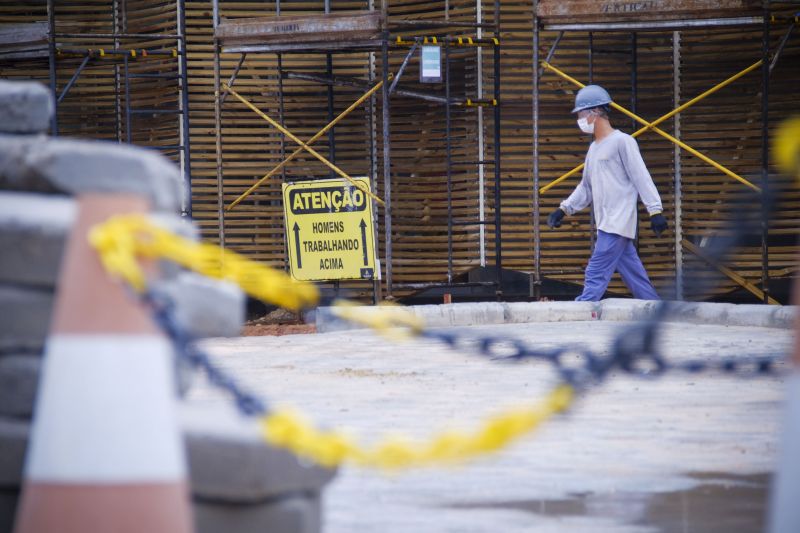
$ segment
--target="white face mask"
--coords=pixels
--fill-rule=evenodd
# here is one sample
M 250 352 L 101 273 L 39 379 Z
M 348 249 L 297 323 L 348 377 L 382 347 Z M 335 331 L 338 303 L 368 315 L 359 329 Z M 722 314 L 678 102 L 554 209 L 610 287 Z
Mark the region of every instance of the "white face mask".
M 588 118 L 584 117 L 577 120 L 577 124 L 581 131 L 587 134 L 593 134 L 594 130 L 594 123 L 588 124 Z

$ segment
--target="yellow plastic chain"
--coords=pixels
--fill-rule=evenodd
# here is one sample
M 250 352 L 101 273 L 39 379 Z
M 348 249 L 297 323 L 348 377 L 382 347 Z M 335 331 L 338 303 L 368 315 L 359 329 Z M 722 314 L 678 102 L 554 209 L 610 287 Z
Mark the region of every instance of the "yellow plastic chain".
M 370 449 L 363 448 L 341 432 L 333 431 L 320 431 L 309 424 L 299 415 L 289 411 L 281 411 L 265 416 L 262 420 L 262 430 L 264 438 L 273 445 L 284 448 L 324 466 L 333 467 L 348 461 L 361 466 L 392 470 L 441 464 L 457 464 L 472 458 L 499 450 L 520 437 L 534 430 L 550 417 L 567 409 L 573 400 L 573 388 L 567 385 L 561 385 L 553 390 L 541 404 L 525 408 L 516 408 L 487 419 L 472 433 L 453 431 L 442 432 L 425 443 L 413 443 L 401 437 L 388 437 Z
M 297 311 L 315 304 L 319 298 L 319 292 L 313 284 L 294 280 L 283 272 L 247 259 L 240 255 L 210 244 L 193 242 L 156 225 L 143 215 L 133 214 L 116 216 L 92 229 L 89 236 L 90 243 L 98 250 L 101 260 L 109 274 L 121 278 L 140 293 L 147 287 L 145 275 L 138 262 L 137 257 L 168 259 L 189 269 L 212 278 L 230 281 L 237 284 L 247 294 L 278 306 Z
M 515 409 L 487 418 L 474 433 L 443 432 L 426 443 L 412 443 L 400 437 L 389 438 L 369 449 L 360 446 L 341 432 L 319 430 L 307 423 L 303 417 L 290 411 L 273 412 L 261 418 L 262 434 L 266 441 L 326 466 L 334 466 L 346 462 L 389 470 L 442 463 L 456 463 L 497 450 L 539 426 L 546 419 L 566 409 L 573 399 L 573 389 L 565 384 L 554 389 L 540 405 Z M 206 276 L 235 282 L 249 295 L 288 309 L 299 310 L 317 302 L 320 295 L 313 284 L 296 281 L 282 272 L 254 262 L 235 253 L 209 244 L 197 243 L 179 236 L 151 222 L 144 214 L 118 215 L 91 229 L 89 241 L 97 250 L 104 266 L 110 275 L 121 278 L 139 292 L 146 290 L 147 279 L 136 258 L 167 259 Z M 339 299 L 333 311 L 342 318 L 366 325 L 393 338 L 405 338 L 418 335 L 425 325 L 419 317 L 397 305 L 390 305 L 368 308 Z

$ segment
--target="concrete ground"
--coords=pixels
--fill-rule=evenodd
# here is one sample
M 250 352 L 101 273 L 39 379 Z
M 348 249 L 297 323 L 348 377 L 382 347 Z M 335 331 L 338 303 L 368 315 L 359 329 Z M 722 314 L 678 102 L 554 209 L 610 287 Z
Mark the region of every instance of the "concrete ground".
M 328 533 L 365 532 L 507 532 L 762 531 L 770 472 L 774 471 L 783 388 L 781 378 L 772 377 L 747 380 L 715 375 L 671 375 L 652 381 L 615 374 L 606 384 L 583 397 L 571 412 L 505 450 L 461 467 L 431 468 L 389 475 L 345 466 L 325 494 L 324 530 Z M 454 353 L 432 341 L 391 342 L 365 331 L 343 331 L 334 333 L 211 340 L 205 344 L 218 363 L 236 375 L 245 384 L 275 403 L 294 405 L 323 425 L 349 428 L 365 442 L 373 442 L 386 432 L 399 432 L 423 438 L 444 427 L 472 428 L 484 417 L 504 407 L 537 400 L 556 379 L 542 363 L 498 364 L 465 353 Z M 671 359 L 699 357 L 711 359 L 727 355 L 788 353 L 793 334 L 790 330 L 706 325 L 667 324 L 663 341 L 664 354 Z M 574 341 L 603 351 L 623 323 L 598 321 L 515 324 L 453 328 L 476 334 L 509 335 L 544 347 Z M 196 402 L 228 403 L 220 394 L 199 378 L 189 396 Z

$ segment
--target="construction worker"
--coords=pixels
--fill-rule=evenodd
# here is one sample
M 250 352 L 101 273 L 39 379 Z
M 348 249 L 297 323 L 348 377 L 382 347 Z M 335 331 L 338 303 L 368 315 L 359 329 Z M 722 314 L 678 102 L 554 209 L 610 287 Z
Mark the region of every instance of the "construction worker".
M 612 101 L 607 91 L 598 85 L 590 85 L 581 89 L 576 96 L 573 112 L 578 115 L 577 125 L 585 134 L 593 134 L 594 140 L 586 155 L 582 179 L 574 191 L 548 218 L 550 228 L 559 228 L 564 217 L 575 213 L 592 204 L 597 227 L 597 241 L 585 273 L 584 289 L 576 301 L 597 301 L 602 298 L 614 272 L 618 271 L 635 298 L 646 300 L 660 300 L 633 245 L 637 227 L 637 197 L 641 199 L 649 214 L 652 231 L 659 237 L 667 227 L 659 194 L 642 158 L 636 140 L 631 136 L 613 128 L 609 121 L 609 105 Z

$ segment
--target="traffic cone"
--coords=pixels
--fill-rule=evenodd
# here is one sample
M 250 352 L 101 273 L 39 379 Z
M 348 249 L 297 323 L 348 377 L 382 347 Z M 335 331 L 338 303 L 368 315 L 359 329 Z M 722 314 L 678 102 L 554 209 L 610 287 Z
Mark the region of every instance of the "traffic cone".
M 142 306 L 120 283 L 109 278 L 88 241 L 89 228 L 115 214 L 147 211 L 147 203 L 139 196 L 94 194 L 78 198 L 79 211 L 63 260 L 26 461 L 24 483 L 15 526 L 16 533 L 129 533 L 188 533 L 192 528 L 184 452 L 178 429 L 171 346 Z

